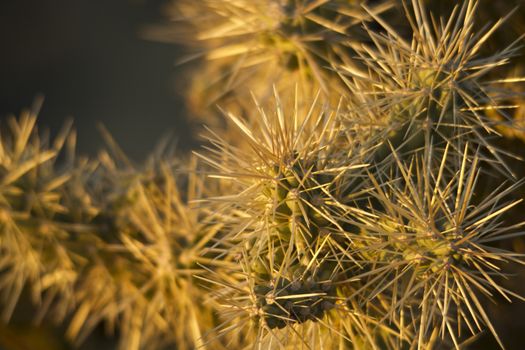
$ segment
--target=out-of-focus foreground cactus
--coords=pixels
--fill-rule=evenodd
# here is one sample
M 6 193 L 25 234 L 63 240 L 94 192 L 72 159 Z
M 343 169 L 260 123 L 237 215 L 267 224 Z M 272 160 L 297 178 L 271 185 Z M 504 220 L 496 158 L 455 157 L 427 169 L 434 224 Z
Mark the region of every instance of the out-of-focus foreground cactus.
M 177 0 L 167 9 L 179 22 L 171 28 L 147 32 L 201 47 L 196 57 L 205 57 L 196 80 L 189 99 L 197 101 L 200 114 L 213 102 L 222 107 L 225 127 L 207 130 L 202 149 L 192 157 L 177 157 L 166 150 L 157 152 L 141 167 L 126 158 L 108 135 L 110 148 L 93 161 L 74 156 L 75 134 L 67 128 L 53 140 L 36 130 L 34 113 L 26 113 L 2 126 L 0 156 L 1 290 L 3 298 L 2 318 L 8 322 L 24 289 L 28 290 L 39 312 L 37 319 L 52 318 L 67 325 L 67 337 L 80 344 L 98 324 L 120 335 L 120 349 L 421 349 L 466 348 L 485 332 L 502 348 L 514 346 L 499 334 L 489 303 L 523 302 L 513 271 L 520 271 L 524 256 L 509 248 L 523 236 L 520 191 L 522 168 L 501 134 L 524 136 L 512 113 L 520 99 L 519 76 L 509 76 L 520 48 L 516 43 L 490 53 L 484 47 L 505 23 L 503 19 L 478 29 L 475 20 L 480 9 L 476 1 L 465 1 L 442 13 L 427 11 L 425 1 L 259 0 Z

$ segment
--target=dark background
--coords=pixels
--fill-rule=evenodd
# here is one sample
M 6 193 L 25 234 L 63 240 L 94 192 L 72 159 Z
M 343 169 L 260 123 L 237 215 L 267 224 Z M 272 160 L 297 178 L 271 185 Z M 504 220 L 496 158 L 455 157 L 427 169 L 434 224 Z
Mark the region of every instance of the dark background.
M 175 86 L 184 86 L 184 82 L 175 85 L 180 68 L 175 67 L 174 61 L 181 55 L 180 48 L 174 45 L 148 41 L 141 38 L 140 31 L 148 25 L 161 20 L 161 7 L 165 1 L 155 0 L 0 0 L 0 119 L 10 114 L 18 115 L 22 108 L 30 106 L 38 94 L 44 95 L 45 99 L 39 118 L 39 125 L 57 131 L 67 118 L 73 117 L 77 131 L 79 153 L 94 155 L 102 146 L 102 139 L 97 129 L 97 122 L 103 123 L 127 153 L 136 159 L 141 159 L 153 150 L 160 137 L 172 132 L 177 136 L 179 150 L 190 147 L 191 135 L 184 114 L 182 99 Z

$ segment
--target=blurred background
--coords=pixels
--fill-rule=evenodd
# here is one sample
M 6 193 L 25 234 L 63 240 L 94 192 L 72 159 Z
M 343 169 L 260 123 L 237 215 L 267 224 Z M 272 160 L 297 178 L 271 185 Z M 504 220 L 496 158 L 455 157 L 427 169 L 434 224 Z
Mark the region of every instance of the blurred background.
M 4 119 L 8 114 L 19 114 L 22 108 L 30 106 L 36 96 L 41 93 L 45 99 L 39 118 L 39 125 L 57 131 L 67 118 L 74 118 L 76 129 L 80 130 L 78 144 L 80 153 L 95 154 L 102 142 L 96 126 L 98 121 L 104 124 L 128 154 L 135 159 L 140 159 L 151 152 L 160 137 L 170 132 L 177 134 L 179 148 L 187 148 L 191 140 L 180 94 L 176 87 L 185 84 L 176 84 L 178 69 L 173 62 L 182 54 L 176 45 L 153 42 L 141 39 L 140 31 L 150 23 L 154 23 L 160 19 L 163 0 L 1 0 L 0 5 L 0 118 Z

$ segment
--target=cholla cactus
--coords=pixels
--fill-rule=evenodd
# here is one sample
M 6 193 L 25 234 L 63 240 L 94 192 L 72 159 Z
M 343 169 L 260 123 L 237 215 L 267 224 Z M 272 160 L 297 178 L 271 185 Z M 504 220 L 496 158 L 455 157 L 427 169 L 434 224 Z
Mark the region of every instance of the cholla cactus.
M 317 89 L 321 89 L 326 97 L 335 96 L 333 92 L 341 85 L 338 76 L 334 71 L 336 65 L 344 63 L 358 72 L 358 64 L 352 60 L 353 53 L 367 37 L 361 27 L 361 21 L 371 21 L 374 16 L 391 8 L 393 3 L 387 1 L 369 3 L 359 0 L 341 0 L 323 1 L 301 0 L 206 0 L 202 1 L 174 1 L 167 11 L 175 24 L 164 28 L 150 29 L 146 36 L 159 40 L 176 41 L 200 47 L 197 53 L 190 56 L 188 60 L 203 57 L 208 64 L 195 73 L 194 84 L 189 96 L 193 110 L 202 113 L 203 108 L 218 102 L 224 107 L 228 104 L 229 109 L 250 108 L 243 101 L 250 96 L 246 93 L 251 91 L 262 101 L 272 97 L 272 84 L 283 90 L 298 85 L 304 96 L 314 96 Z M 182 29 L 189 26 L 187 31 Z
M 35 129 L 36 111 L 24 111 L 19 119 L 11 118 L 7 120 L 7 128 L 2 129 L 0 149 L 1 185 L 1 232 L 0 243 L 2 272 L 1 277 L 1 286 L 4 305 L 2 316 L 4 322 L 10 318 L 24 287 L 29 286 L 33 301 L 41 304 L 44 309 L 49 307 L 58 298 L 66 310 L 71 302 L 71 293 L 78 274 L 78 269 L 80 260 L 74 249 L 66 244 L 76 240 L 69 230 L 81 225 L 73 219 L 63 202 L 64 197 L 72 198 L 76 194 L 63 192 L 73 177 L 74 160 L 70 157 L 72 153 L 71 142 L 74 138 L 74 134 L 70 134 L 67 127 L 51 142 L 47 136 L 40 138 Z M 69 144 L 67 162 L 62 166 L 56 166 L 57 159 L 65 143 Z M 93 215 L 93 208 L 86 206 L 76 208 L 86 210 L 85 215 Z
M 204 272 L 203 266 L 214 268 L 228 265 L 228 261 L 214 261 L 200 252 L 209 245 L 221 229 L 221 223 L 213 220 L 214 215 L 203 209 L 189 206 L 188 202 L 212 191 L 195 172 L 196 161 L 192 161 L 184 175 L 174 172 L 182 170 L 182 164 L 156 160 L 149 169 L 141 170 L 115 161 L 106 153 L 102 153 L 99 163 L 74 158 L 74 134 L 65 129 L 50 146 L 47 138 L 40 138 L 35 128 L 36 113 L 25 112 L 19 119 L 9 119 L 9 130 L 3 130 L 1 147 L 2 185 L 2 232 L 0 243 L 2 254 L 2 289 L 5 305 L 3 312 L 4 321 L 9 319 L 24 288 L 29 286 L 34 301 L 39 307 L 39 319 L 49 314 L 59 321 L 69 320 L 67 336 L 80 344 L 101 321 L 111 333 L 117 328 L 121 333 L 120 349 L 158 348 L 176 343 L 179 348 L 203 347 L 202 329 L 212 329 L 214 321 L 210 306 L 204 305 L 203 289 L 196 286 L 193 276 Z M 57 159 L 64 144 L 68 145 L 63 166 Z
M 510 301 L 512 297 L 523 298 L 508 290 L 498 281 L 505 277 L 498 266 L 503 262 L 520 262 L 517 254 L 497 248 L 493 244 L 516 234 L 512 225 L 505 227 L 499 219 L 507 211 L 522 201 L 505 203 L 504 199 L 518 186 L 501 186 L 474 206 L 473 203 L 480 173 L 476 155 L 470 165 L 466 149 L 461 163 L 452 168 L 448 159 L 450 147 L 446 147 L 440 166 L 436 169 L 417 157 L 407 164 L 398 160 L 395 165 L 399 171 L 399 179 L 373 179 L 376 186 L 374 193 L 378 203 L 372 211 L 372 218 L 363 218 L 361 227 L 363 234 L 362 250 L 378 267 L 372 275 L 367 270 L 363 290 L 371 298 L 385 292 L 391 299 L 390 317 L 400 317 L 399 322 L 411 322 L 415 328 L 418 342 L 422 345 L 436 326 L 441 335 L 449 334 L 455 347 L 459 347 L 457 324 L 465 323 L 473 334 L 483 330 L 482 325 L 487 326 L 503 347 L 480 300 L 480 293 L 492 298 L 495 292 Z
M 216 146 L 215 157 L 204 156 L 218 171 L 217 176 L 236 178 L 238 196 L 229 195 L 221 199 L 241 212 L 238 232 L 233 230 L 227 245 L 229 252 L 243 256 L 240 264 L 245 288 L 230 287 L 231 294 L 221 288 L 218 298 L 226 296 L 233 309 L 252 316 L 258 324 L 254 344 L 278 344 L 285 348 L 301 344 L 313 347 L 329 347 L 351 341 L 349 329 L 361 330 L 360 341 L 352 340 L 363 348 L 416 346 L 421 349 L 433 347 L 439 338 L 459 349 L 463 323 L 473 335 L 487 327 L 503 347 L 475 291 L 491 296 L 495 290 L 509 300 L 517 295 L 501 286 L 492 275 L 500 269 L 495 262 L 520 262 L 513 253 L 483 245 L 488 241 L 498 241 L 498 234 L 515 230 L 517 226 L 501 227 L 496 218 L 518 203 L 498 207 L 505 196 L 517 188 L 512 185 L 491 199 L 476 199 L 477 206 L 472 210 L 479 154 L 497 170 L 507 168 L 488 139 L 494 124 L 482 115 L 483 110 L 500 108 L 501 93 L 483 81 L 483 76 L 494 67 L 505 63 L 514 52 L 512 47 L 488 58 L 478 58 L 479 48 L 500 23 L 483 34 L 472 34 L 475 2 L 470 1 L 455 10 L 448 20 L 432 26 L 421 3 L 415 1 L 406 16 L 413 25 L 413 39 L 411 45 L 383 22 L 385 34 L 369 32 L 374 44 L 360 54 L 370 71 L 368 79 L 353 75 L 347 82 L 350 92 L 345 107 L 318 119 L 312 110 L 300 117 L 301 111 L 285 112 L 278 96 L 273 116 L 261 109 L 259 121 L 247 118 L 249 125 L 230 115 L 247 139 L 249 147 L 237 149 L 217 137 L 210 140 Z M 361 306 L 371 316 L 383 321 L 388 331 L 373 323 L 356 322 L 348 315 L 362 311 Z M 309 330 L 308 322 L 318 323 L 317 330 Z M 337 322 L 330 318 L 337 311 Z M 325 330 L 331 336 L 321 337 Z
M 503 240 L 522 237 L 523 218 L 511 222 L 507 215 L 518 206 L 516 173 L 502 161 L 507 152 L 497 148 L 499 118 L 485 114 L 502 114 L 507 98 L 514 97 L 499 87 L 521 78 L 494 79 L 497 67 L 507 64 L 517 49 L 514 45 L 482 58 L 481 49 L 503 20 L 478 33 L 473 29 L 477 3 L 469 0 L 454 8 L 449 16 L 428 14 L 421 0 L 402 2 L 405 15 L 396 17 L 396 25 L 405 20 L 411 28 L 395 28 L 378 14 L 391 6 L 385 2 L 373 6 L 351 1 L 206 0 L 198 3 L 181 0 L 174 7 L 194 29 L 208 61 L 206 86 L 219 92 L 212 100 L 226 103 L 228 130 L 210 130 L 204 150 L 197 153 L 206 165 L 194 159 L 185 164 L 170 154 L 157 153 L 145 167 L 136 167 L 114 146 L 95 161 L 73 158 L 74 133 L 62 132 L 50 147 L 33 131 L 35 115 L 9 121 L 10 129 L 3 131 L 0 152 L 1 288 L 5 298 L 4 319 L 9 318 L 25 285 L 29 287 L 41 312 L 69 322 L 67 336 L 80 343 L 99 323 L 121 334 L 120 349 L 202 348 L 207 349 L 430 349 L 449 347 L 460 349 L 480 332 L 489 331 L 503 349 L 506 341 L 500 337 L 485 304 L 496 299 L 524 300 L 504 283 L 506 264 L 524 265 L 520 255 L 504 249 Z M 506 181 L 491 191 L 482 191 L 488 177 L 500 173 Z M 245 91 L 252 91 L 256 102 L 248 105 Z M 227 95 L 235 96 L 236 106 L 222 98 Z M 65 162 L 57 157 L 66 144 Z
M 486 76 L 498 67 L 507 64 L 518 48 L 515 44 L 489 56 L 480 56 L 480 50 L 490 37 L 503 23 L 503 19 L 481 32 L 474 32 L 474 22 L 477 3 L 472 1 L 465 2 L 460 6 L 456 6 L 446 20 L 434 18 L 430 19 L 421 1 L 413 1 L 413 8 L 406 10 L 407 21 L 412 24 L 412 37 L 409 41 L 394 29 L 385 25 L 386 33 L 369 32 L 375 43 L 360 55 L 370 70 L 370 80 L 355 78 L 343 65 L 340 72 L 349 77 L 348 85 L 352 97 L 364 105 L 361 111 L 389 134 L 388 138 L 396 149 L 405 142 L 405 151 L 427 149 L 431 138 L 434 145 L 433 152 L 437 151 L 437 145 L 452 144 L 457 153 L 461 154 L 466 142 L 474 149 L 481 147 L 482 155 L 498 161 L 496 167 L 500 169 L 505 166 L 497 149 L 490 143 L 491 135 L 496 135 L 498 122 L 487 117 L 484 112 L 508 108 L 504 102 L 510 95 Z M 355 117 L 354 112 L 348 123 L 353 124 Z M 364 112 L 367 106 L 371 106 L 369 111 Z
M 188 169 L 189 175 L 178 175 L 173 171 L 181 165 L 161 162 L 145 170 L 120 165 L 108 156 L 102 156 L 103 168 L 93 181 L 96 187 L 92 192 L 101 209 L 100 214 L 93 222 L 99 245 L 83 272 L 85 278 L 80 281 L 75 296 L 78 306 L 71 321 L 68 332 L 68 336 L 81 340 L 103 319 L 111 329 L 117 327 L 122 332 L 120 347 L 124 349 L 157 348 L 172 344 L 188 349 L 202 346 L 201 328 L 212 328 L 213 320 L 209 307 L 203 305 L 202 289 L 195 286 L 193 276 L 203 272 L 201 265 L 213 266 L 220 265 L 201 255 L 201 250 L 207 246 L 221 228 L 221 224 L 213 222 L 213 215 L 188 206 L 188 202 L 200 197 L 206 190 L 202 181 L 194 172 L 195 163 Z
M 363 268 L 358 254 L 351 253 L 358 248 L 353 244 L 357 219 L 364 211 L 359 207 L 367 204 L 367 193 L 371 187 L 357 148 L 365 145 L 350 145 L 342 132 L 339 112 L 327 112 L 315 104 L 308 110 L 285 111 L 277 94 L 276 109 L 270 114 L 261 108 L 259 122 L 251 129 L 235 116 L 229 115 L 246 137 L 251 152 L 231 146 L 219 139 L 212 139 L 218 150 L 213 158 L 208 155 L 201 156 L 216 167 L 221 178 L 235 178 L 236 185 L 231 189 L 239 194 L 214 199 L 225 203 L 223 210 L 240 212 L 230 234 L 222 239 L 225 255 L 234 254 L 239 260 L 238 280 L 224 280 L 216 274 L 217 284 L 224 286 L 216 294 L 221 303 L 232 307 L 229 311 L 240 327 L 246 325 L 245 318 L 251 318 L 254 323 L 251 341 L 257 346 L 268 346 L 328 348 L 357 342 L 376 349 L 382 344 L 396 344 L 393 334 L 401 338 L 397 331 L 374 320 L 382 305 L 368 305 L 366 309 L 375 312 L 371 316 L 354 300 L 346 300 L 346 295 L 359 287 L 351 277 Z

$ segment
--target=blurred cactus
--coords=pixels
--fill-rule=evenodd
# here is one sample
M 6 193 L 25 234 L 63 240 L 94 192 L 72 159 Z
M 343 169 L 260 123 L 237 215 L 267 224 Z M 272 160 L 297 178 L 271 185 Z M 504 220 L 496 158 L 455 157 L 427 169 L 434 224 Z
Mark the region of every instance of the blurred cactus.
M 70 302 L 71 291 L 78 274 L 79 256 L 64 244 L 72 238 L 69 229 L 80 224 L 59 219 L 67 217 L 69 213 L 63 202 L 63 196 L 74 196 L 74 193 L 64 194 L 64 190 L 72 180 L 75 163 L 71 157 L 73 134 L 66 128 L 52 141 L 46 136 L 39 137 L 35 128 L 36 116 L 34 111 L 25 111 L 19 119 L 9 118 L 6 127 L 2 128 L 0 161 L 1 173 L 1 215 L 2 235 L 0 241 L 2 274 L 1 279 L 2 298 L 4 303 L 2 318 L 5 323 L 11 316 L 24 287 L 29 286 L 33 301 L 39 303 L 46 309 L 56 298 L 66 305 Z M 61 166 L 55 164 L 64 145 L 68 146 L 66 159 Z
M 195 287 L 193 277 L 203 271 L 199 264 L 214 265 L 212 260 L 199 254 L 220 229 L 220 225 L 212 221 L 213 215 L 189 207 L 187 203 L 201 196 L 207 190 L 192 168 L 185 170 L 191 173 L 184 176 L 174 173 L 181 164 L 172 164 L 159 160 L 144 170 L 119 164 L 104 153 L 101 157 L 101 168 L 94 181 L 96 188 L 92 189 L 92 194 L 101 209 L 100 214 L 92 221 L 100 246 L 91 258 L 91 263 L 85 267 L 85 280 L 80 281 L 75 297 L 78 307 L 75 311 L 68 330 L 68 336 L 81 340 L 103 319 L 111 330 L 116 326 L 121 332 L 121 349 L 132 349 L 152 347 L 158 348 L 175 343 L 184 348 L 201 346 L 201 327 L 209 327 L 213 322 L 209 308 L 202 304 L 203 298 L 201 289 Z
M 313 97 L 319 88 L 326 97 L 333 97 L 342 92 L 342 84 L 335 70 L 335 66 L 343 63 L 357 71 L 359 64 L 353 60 L 354 53 L 367 38 L 366 33 L 361 27 L 362 21 L 371 21 L 374 16 L 392 7 L 392 2 L 352 0 L 311 1 L 307 0 L 229 0 L 225 1 L 209 0 L 196 2 L 192 1 L 175 0 L 165 9 L 173 23 L 149 28 L 145 35 L 156 40 L 181 43 L 197 47 L 197 51 L 187 56 L 188 61 L 203 58 L 205 64 L 193 73 L 192 84 L 188 94 L 189 108 L 199 115 L 205 112 L 207 107 L 219 103 L 230 110 L 237 110 L 250 107 L 245 102 L 251 91 L 263 102 L 272 97 L 273 83 L 280 91 L 298 86 L 303 96 Z
M 195 172 L 196 161 L 192 161 L 185 171 L 186 175 L 177 173 L 183 165 L 157 157 L 146 170 L 133 167 L 124 159 L 119 163 L 103 151 L 99 162 L 88 162 L 74 159 L 74 134 L 67 128 L 50 143 L 47 137 L 41 138 L 35 128 L 36 114 L 25 111 L 19 119 L 11 119 L 2 137 L 2 234 L 1 238 L 2 260 L 1 284 L 5 306 L 3 310 L 4 322 L 9 319 L 24 288 L 28 287 L 40 311 L 39 320 L 48 312 L 60 321 L 68 319 L 67 337 L 80 342 L 102 321 L 111 333 L 118 329 L 121 335 L 120 349 L 159 348 L 171 343 L 187 349 L 201 346 L 202 327 L 209 328 L 213 325 L 213 316 L 209 307 L 203 304 L 203 290 L 196 287 L 192 277 L 204 271 L 201 266 L 226 266 L 228 261 L 216 262 L 200 253 L 220 231 L 221 224 L 213 220 L 213 214 L 187 204 L 212 190 Z M 68 145 L 64 160 L 57 159 L 64 144 Z
M 120 349 L 298 349 L 461 349 L 473 344 L 480 333 L 489 333 L 502 349 L 507 345 L 486 303 L 522 301 L 509 272 L 524 264 L 521 254 L 509 250 L 508 240 L 522 239 L 524 220 L 516 210 L 521 204 L 519 167 L 508 163 L 510 153 L 498 132 L 524 140 L 518 119 L 508 115 L 509 102 L 520 98 L 516 83 L 524 80 L 503 69 L 520 50 L 516 43 L 492 53 L 483 48 L 505 20 L 476 30 L 477 1 L 468 0 L 443 13 L 427 12 L 423 1 L 404 2 L 235 0 L 198 2 L 178 0 L 168 10 L 183 27 L 151 29 L 148 35 L 178 40 L 202 47 L 198 55 L 209 61 L 195 80 L 212 94 L 189 91 L 203 110 L 212 103 L 222 103 L 227 128 L 209 128 L 203 149 L 194 157 L 180 157 L 161 148 L 142 167 L 133 164 L 105 131 L 110 150 L 102 150 L 97 161 L 74 157 L 75 134 L 68 126 L 52 141 L 35 130 L 35 112 L 11 119 L 1 133 L 0 164 L 1 233 L 0 288 L 3 298 L 2 318 L 8 322 L 25 287 L 40 310 L 36 318 L 51 317 L 67 325 L 67 337 L 79 344 L 101 323 L 109 333 L 120 333 Z M 503 180 L 492 188 L 493 179 Z

